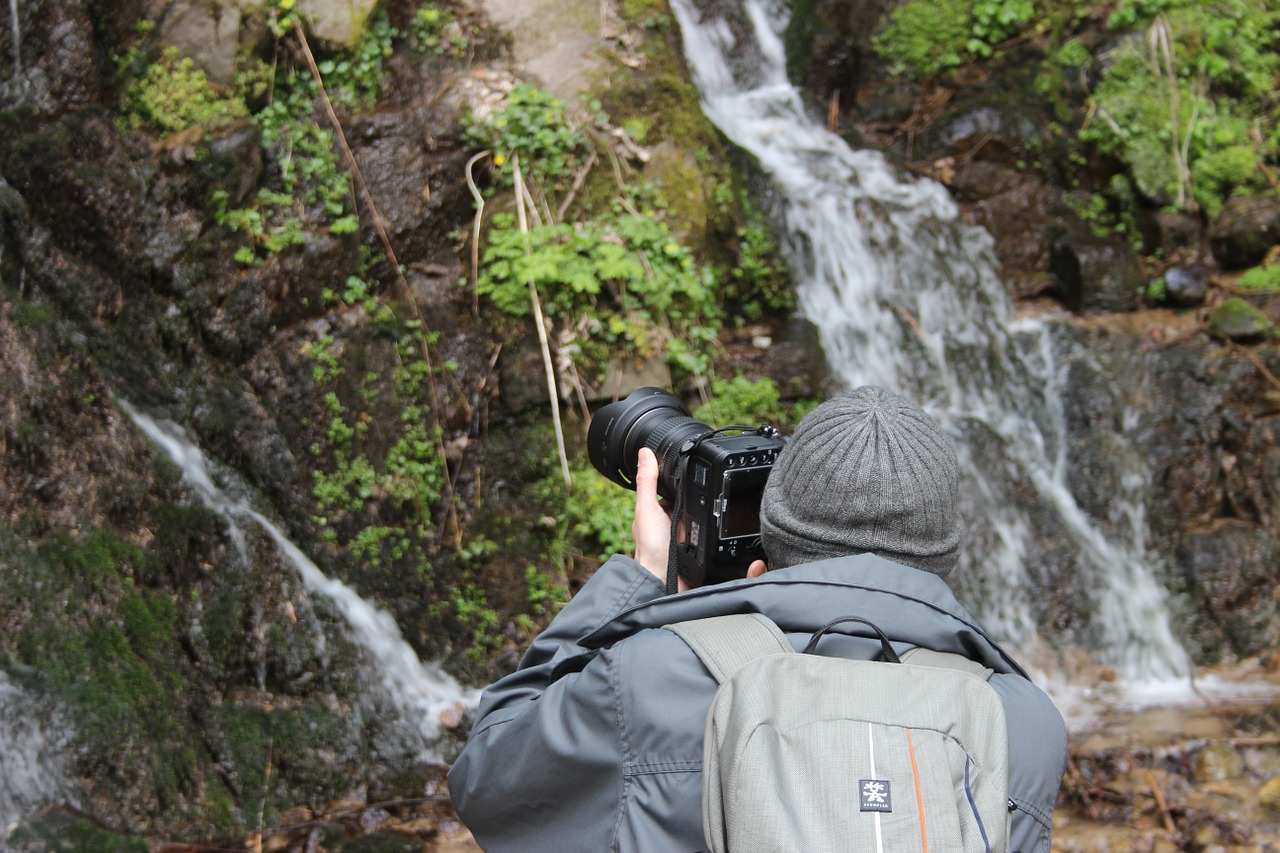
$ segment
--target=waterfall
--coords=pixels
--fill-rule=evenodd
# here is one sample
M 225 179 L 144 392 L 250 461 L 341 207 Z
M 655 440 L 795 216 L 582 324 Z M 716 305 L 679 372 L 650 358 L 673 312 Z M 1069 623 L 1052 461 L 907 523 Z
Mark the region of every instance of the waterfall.
M 1080 509 L 1066 484 L 1067 431 L 1061 392 L 1063 377 L 1046 323 L 1015 319 L 987 231 L 965 224 L 944 187 L 930 180 L 901 180 L 878 151 L 854 150 L 814 119 L 787 78 L 782 37 L 790 12 L 782 0 L 746 0 L 731 4 L 672 0 L 689 63 L 707 115 L 733 142 L 755 156 L 770 180 L 775 208 L 770 211 L 794 280 L 800 312 L 817 326 L 832 372 L 844 387 L 878 384 L 911 397 L 943 423 L 956 440 L 970 534 L 956 577 L 959 595 L 989 629 L 1014 649 L 1038 649 L 1048 658 L 1066 654 L 1060 639 L 1040 632 L 1050 580 L 1065 579 L 1075 600 L 1071 640 L 1087 647 L 1092 658 L 1136 682 L 1183 678 L 1191 671 L 1187 655 L 1172 633 L 1160 566 L 1148 555 L 1141 495 L 1149 476 L 1138 453 L 1129 453 L 1111 518 L 1094 520 Z M 1037 528 L 1048 523 L 1068 547 L 1048 560 Z
M 20 43 L 20 21 L 17 0 L 10 0 L 11 21 L 12 29 L 14 70 L 14 80 L 20 80 L 22 76 L 22 69 Z
M 391 616 L 372 605 L 340 581 L 326 576 L 281 529 L 242 498 L 234 498 L 216 484 L 203 453 L 172 424 L 158 422 L 122 400 L 116 401 L 141 430 L 172 459 L 203 505 L 223 516 L 242 559 L 249 559 L 240 522 L 248 520 L 265 531 L 288 562 L 296 569 L 307 591 L 330 601 L 345 621 L 349 637 L 365 656 L 374 682 L 370 685 L 394 708 L 410 739 L 417 742 L 422 760 L 440 762 L 434 746 L 441 734 L 442 719 L 457 719 L 464 710 L 474 707 L 478 700 L 478 691 L 466 689 L 437 667 L 422 663 L 403 637 Z
M 51 802 L 75 800 L 66 765 L 71 748 L 71 730 L 55 706 L 11 683 L 4 672 L 0 670 L 0 850 L 16 824 L 23 816 Z

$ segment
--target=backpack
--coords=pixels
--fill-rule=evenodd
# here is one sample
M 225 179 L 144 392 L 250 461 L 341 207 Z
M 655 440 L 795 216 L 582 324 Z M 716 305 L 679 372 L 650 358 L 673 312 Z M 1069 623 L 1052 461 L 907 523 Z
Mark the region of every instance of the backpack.
M 797 654 L 774 622 L 759 613 L 700 619 L 664 626 L 684 639 L 720 683 L 706 718 L 703 764 L 703 827 L 711 853 L 810 853 L 860 851 L 871 853 L 954 853 L 958 851 L 1007 852 L 1009 823 L 1007 727 L 1002 702 L 987 680 L 992 671 L 960 655 L 915 648 L 899 657 L 880 628 L 859 617 L 838 618 L 814 634 L 805 652 Z M 831 627 L 850 620 L 870 626 L 881 643 L 882 661 L 822 657 L 812 652 Z

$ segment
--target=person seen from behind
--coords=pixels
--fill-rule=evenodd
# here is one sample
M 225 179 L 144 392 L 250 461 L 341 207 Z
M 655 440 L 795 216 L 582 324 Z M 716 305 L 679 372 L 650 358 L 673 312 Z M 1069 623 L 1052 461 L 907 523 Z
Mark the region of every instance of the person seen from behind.
M 485 851 L 633 851 L 647 853 L 706 850 L 701 811 L 704 723 L 718 683 L 687 644 L 663 625 L 720 615 L 757 612 L 774 620 L 797 651 L 828 622 L 853 613 L 874 620 L 898 650 L 916 647 L 961 654 L 993 671 L 988 680 L 1004 707 L 1008 731 L 1010 852 L 1050 853 L 1051 817 L 1068 756 L 1065 726 L 1052 702 L 975 622 L 944 580 L 957 565 L 965 528 L 958 508 L 959 481 L 955 450 L 941 427 L 915 404 L 882 388 L 867 386 L 835 396 L 804 417 L 778 458 L 763 493 L 760 522 L 767 563 L 755 561 L 744 579 L 689 590 L 682 577 L 679 595 L 665 594 L 671 528 L 670 517 L 657 495 L 658 464 L 651 450 L 641 449 L 637 467 L 633 557 L 616 554 L 601 567 L 530 646 L 517 670 L 484 690 L 471 735 L 447 777 L 457 812 Z M 876 660 L 881 645 L 848 624 L 823 640 L 822 655 Z

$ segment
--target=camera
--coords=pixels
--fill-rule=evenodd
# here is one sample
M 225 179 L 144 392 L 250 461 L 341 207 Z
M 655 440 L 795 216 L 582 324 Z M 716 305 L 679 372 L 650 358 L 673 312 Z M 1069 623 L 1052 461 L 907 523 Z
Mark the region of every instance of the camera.
M 786 440 L 773 425 L 723 427 L 716 430 L 692 417 L 680 399 L 663 389 L 643 386 L 622 400 L 600 407 L 588 427 L 588 455 L 594 467 L 610 481 L 634 491 L 638 452 L 643 446 L 652 449 L 659 462 L 658 494 L 673 504 L 674 540 L 678 570 L 693 587 L 743 578 L 751 561 L 764 558 L 760 535 L 760 510 L 763 488 Z

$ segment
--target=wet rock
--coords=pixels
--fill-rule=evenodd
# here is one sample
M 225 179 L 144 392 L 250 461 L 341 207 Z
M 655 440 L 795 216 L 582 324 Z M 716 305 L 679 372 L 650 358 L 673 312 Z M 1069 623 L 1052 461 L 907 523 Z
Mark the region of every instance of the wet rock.
M 1274 537 L 1266 530 L 1242 522 L 1188 533 L 1176 549 L 1175 562 L 1189 592 L 1197 603 L 1197 619 L 1201 624 L 1195 632 L 1197 642 L 1208 645 L 1216 634 L 1229 652 L 1245 656 L 1261 652 L 1277 639 L 1274 635 L 1277 604 L 1273 593 L 1259 591 L 1274 589 L 1274 568 L 1280 555 Z
M 472 199 L 463 176 L 469 154 L 456 131 L 457 114 L 446 96 L 436 93 L 427 104 L 418 100 L 399 108 L 348 118 L 348 137 L 370 195 L 375 200 L 381 223 L 401 259 L 429 258 L 435 263 L 454 258 L 453 253 L 440 250 L 451 243 L 447 235 L 459 225 L 455 213 L 472 207 Z M 366 195 L 361 194 L 359 201 L 364 239 L 372 245 L 380 241 L 369 214 Z
M 1034 174 L 983 161 L 975 161 L 956 167 L 949 187 L 963 199 L 973 200 L 966 217 L 974 224 L 982 226 L 992 235 L 1006 283 L 1019 298 L 1032 298 L 1052 291 L 1057 283 L 1051 268 L 1051 243 L 1061 215 L 1060 193 Z
M 1154 214 L 1155 239 L 1154 245 L 1158 245 L 1169 255 L 1189 246 L 1197 245 L 1201 240 L 1203 227 L 1198 217 L 1172 209 L 1163 209 Z
M 177 0 L 166 11 L 159 27 L 158 38 L 161 44 L 176 46 L 198 66 L 203 69 L 211 82 L 221 85 L 231 84 L 234 80 L 241 19 L 240 3 L 233 0 L 214 2 L 207 0 Z
M 378 0 L 299 0 L 296 8 L 308 25 L 308 30 L 311 37 L 334 48 L 353 48 L 364 35 L 370 17 L 378 6 Z
M 1237 749 L 1229 743 L 1213 743 L 1200 748 L 1192 757 L 1192 767 L 1194 779 L 1198 784 L 1226 781 L 1238 778 L 1244 773 L 1244 762 Z
M 228 194 L 227 204 L 230 209 L 239 206 L 247 200 L 256 187 L 263 170 L 264 163 L 259 129 L 251 122 L 246 120 L 216 129 L 207 141 L 204 156 L 195 157 L 195 168 L 206 183 L 209 191 L 222 190 Z
M 11 21 L 5 14 L 5 26 L 0 27 L 0 44 L 6 65 L 5 74 L 0 77 L 0 110 L 17 112 L 40 118 L 56 117 L 69 110 L 81 109 L 100 101 L 103 85 L 90 12 L 83 0 L 28 0 L 9 6 L 18 19 Z M 14 46 L 13 35 L 19 35 L 20 43 Z M 15 66 L 17 73 L 10 74 L 9 69 Z M 2 133 L 7 136 L 12 132 L 7 128 Z
M 1274 326 L 1263 312 L 1242 298 L 1232 297 L 1224 301 L 1214 308 L 1208 319 L 1208 331 L 1217 337 L 1241 343 L 1257 342 L 1269 337 L 1274 333 Z
M 1208 270 L 1199 267 L 1183 266 L 1173 266 L 1164 273 L 1166 285 L 1166 301 L 1177 307 L 1193 307 L 1203 303 L 1208 290 L 1209 277 Z
M 1219 217 L 1211 226 L 1208 237 L 1213 256 L 1219 265 L 1228 270 L 1243 269 L 1256 265 L 1262 261 L 1271 247 L 1280 244 L 1280 192 L 1271 192 L 1252 195 L 1236 195 L 1227 200 Z
M 1026 141 L 1037 135 L 1036 115 L 1011 99 L 994 97 L 984 92 L 977 103 L 961 105 L 937 127 L 939 141 L 958 155 L 971 155 L 1013 166 L 1026 154 Z
M 26 201 L 33 219 L 48 227 L 66 250 L 98 268 L 147 281 L 149 263 L 141 261 L 148 226 L 159 212 L 147 197 L 148 184 L 157 171 L 149 149 L 123 138 L 107 113 L 92 108 L 70 114 L 0 149 L 0 170 Z
M 1137 305 L 1137 295 L 1145 280 L 1136 254 L 1128 244 L 1118 239 L 1104 238 L 1088 234 L 1077 234 L 1061 238 L 1053 245 L 1051 252 L 1051 267 L 1064 301 L 1072 311 L 1081 314 L 1130 311 Z

